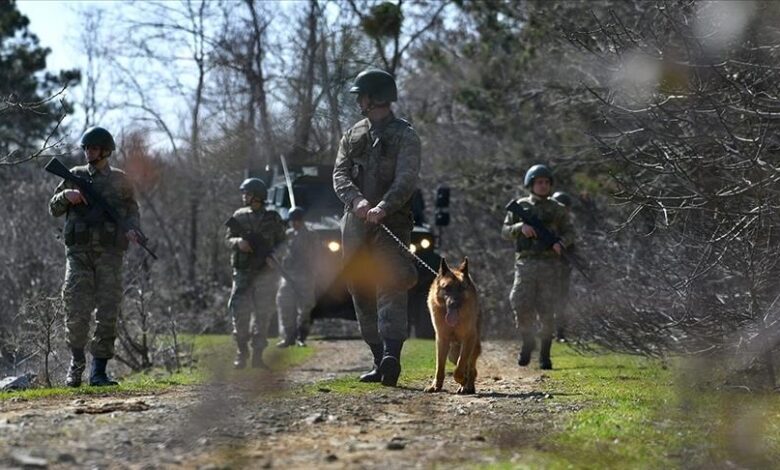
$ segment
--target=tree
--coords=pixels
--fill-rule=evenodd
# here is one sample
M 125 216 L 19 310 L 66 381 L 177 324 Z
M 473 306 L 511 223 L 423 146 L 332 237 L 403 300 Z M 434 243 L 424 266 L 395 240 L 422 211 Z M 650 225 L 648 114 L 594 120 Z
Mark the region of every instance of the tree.
M 46 59 L 51 51 L 47 48 L 40 48 L 38 37 L 29 31 L 29 19 L 18 11 L 16 1 L 0 2 L 0 161 L 7 164 L 27 159 L 23 156 L 31 152 L 44 142 L 48 145 L 59 135 L 61 119 L 64 115 L 72 112 L 72 108 L 67 101 L 53 99 L 63 88 L 77 84 L 81 78 L 78 70 L 61 71 L 57 76 L 48 72 L 42 73 L 46 67 Z
M 400 0 L 396 2 L 384 1 L 364 1 L 358 4 L 356 0 L 348 0 L 352 10 L 359 19 L 363 31 L 374 43 L 376 52 L 383 68 L 391 74 L 396 75 L 401 65 L 403 57 L 407 50 L 427 32 L 433 28 L 440 22 L 442 13 L 451 2 L 445 1 L 418 4 L 421 9 L 414 17 L 404 18 L 412 10 L 404 7 L 404 1 Z M 410 25 L 404 38 L 403 34 L 405 24 Z
M 641 226 L 648 235 L 666 242 L 653 266 L 656 279 L 668 286 L 664 302 L 639 302 L 643 309 L 633 311 L 636 331 L 660 329 L 662 342 L 679 350 L 746 354 L 743 365 L 756 360 L 764 365 L 770 386 L 776 383 L 773 356 L 780 346 L 780 316 L 777 309 L 778 241 L 780 197 L 777 190 L 780 143 L 776 109 L 780 108 L 780 89 L 774 78 L 777 42 L 773 29 L 780 12 L 773 3 L 736 4 L 728 2 L 656 5 L 629 15 L 606 15 L 599 18 L 596 28 L 568 30 L 570 41 L 602 65 L 603 73 L 581 78 L 597 101 L 604 124 L 590 135 L 608 159 L 619 188 L 616 197 L 632 209 L 624 226 Z M 645 330 L 644 319 L 654 325 Z

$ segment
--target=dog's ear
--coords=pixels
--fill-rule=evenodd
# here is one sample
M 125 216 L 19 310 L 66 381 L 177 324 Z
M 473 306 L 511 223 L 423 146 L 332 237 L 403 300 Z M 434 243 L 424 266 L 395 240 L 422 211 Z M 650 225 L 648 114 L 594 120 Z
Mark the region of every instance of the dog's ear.
M 463 275 L 464 280 L 469 278 L 468 269 L 468 258 L 466 255 L 463 260 L 458 267 L 458 269 Z
M 438 272 L 439 276 L 443 276 L 450 272 L 450 270 L 446 262 L 446 258 L 442 257 L 440 263 L 440 264 Z

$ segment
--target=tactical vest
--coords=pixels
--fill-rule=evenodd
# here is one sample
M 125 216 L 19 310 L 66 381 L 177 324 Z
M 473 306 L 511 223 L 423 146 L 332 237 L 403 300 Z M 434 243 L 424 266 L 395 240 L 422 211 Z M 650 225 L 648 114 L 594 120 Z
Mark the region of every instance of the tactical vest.
M 129 242 L 126 235 L 114 221 L 110 219 L 107 213 L 96 204 L 91 203 L 87 204 L 79 204 L 68 208 L 63 234 L 66 247 L 90 247 L 116 249 L 124 251 L 128 248 Z M 93 187 L 121 217 L 127 216 L 127 210 L 119 192 L 117 186 L 121 174 L 113 169 L 108 177 L 103 176 L 93 179 Z M 74 175 L 90 179 L 92 178 L 86 166 L 78 166 L 71 170 Z
M 259 237 L 272 248 L 278 240 L 273 240 L 273 233 L 278 230 L 283 230 L 284 224 L 277 212 L 271 211 L 264 211 L 261 213 L 255 213 L 247 208 L 241 208 L 235 212 L 233 216 L 239 223 L 246 234 L 254 235 Z M 247 270 L 259 270 L 266 267 L 266 263 L 264 259 L 260 259 L 252 252 L 244 252 L 235 247 L 231 254 L 231 266 L 236 269 Z M 237 237 L 241 235 L 232 233 L 231 236 Z
M 346 156 L 353 162 L 350 175 L 353 182 L 372 206 L 378 204 L 394 182 L 397 157 L 399 152 L 404 131 L 411 126 L 407 121 L 399 118 L 394 118 L 386 124 L 377 137 L 372 139 L 369 120 L 365 119 L 357 123 L 350 131 L 348 138 L 349 148 Z M 404 204 L 399 212 L 411 213 L 411 199 Z
M 516 239 L 516 252 L 522 257 L 535 257 L 556 256 L 550 246 L 546 246 L 537 238 L 528 238 L 520 234 Z M 517 202 L 532 214 L 536 216 L 547 229 L 557 233 L 558 229 L 555 218 L 555 212 L 541 209 L 540 205 L 530 203 L 526 197 Z M 521 221 L 518 218 L 517 222 Z M 545 202 L 540 204 L 547 204 Z

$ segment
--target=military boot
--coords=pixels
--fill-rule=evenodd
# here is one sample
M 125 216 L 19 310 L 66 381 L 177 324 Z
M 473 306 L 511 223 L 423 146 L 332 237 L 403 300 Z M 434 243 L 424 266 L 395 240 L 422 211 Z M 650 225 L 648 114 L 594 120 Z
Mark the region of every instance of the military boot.
M 248 346 L 244 343 L 245 344 L 239 344 L 237 351 L 236 358 L 233 363 L 234 369 L 243 369 L 246 367 L 247 361 L 249 354 L 249 350 Z
M 549 370 L 553 369 L 553 365 L 551 361 L 550 355 L 552 340 L 551 336 L 547 338 L 545 338 L 541 341 L 540 356 L 539 361 L 540 369 L 545 370 Z
M 75 348 L 71 350 L 72 356 L 66 379 L 66 385 L 70 387 L 79 387 L 82 383 L 82 376 L 86 366 L 86 359 L 84 350 Z
M 254 369 L 267 369 L 268 367 L 263 359 L 263 352 L 265 348 L 265 344 L 260 346 L 254 347 L 252 348 L 251 367 Z
M 378 369 L 382 360 L 383 352 L 383 345 L 379 343 L 373 343 L 375 344 L 368 343 L 374 359 L 373 367 L 372 370 L 359 376 L 359 382 L 372 383 L 376 383 L 381 382 L 382 376 Z
M 565 335 L 565 331 L 563 327 L 559 327 L 556 334 L 557 340 L 558 342 L 565 343 L 567 342 L 567 339 Z
M 386 386 L 396 387 L 400 375 L 401 369 L 400 357 L 403 344 L 403 340 L 398 340 L 384 339 L 384 354 L 381 362 L 378 368 L 378 372 L 382 375 L 381 383 Z
M 531 333 L 527 335 L 523 335 L 523 342 L 522 346 L 521 351 L 518 357 L 518 366 L 527 366 L 530 362 L 531 358 L 531 354 L 535 348 L 535 339 Z
M 97 358 L 93 357 L 92 363 L 92 367 L 89 382 L 89 386 L 106 386 L 119 385 L 119 383 L 108 377 L 106 370 L 108 359 L 106 358 Z
M 308 336 L 309 330 L 308 326 L 300 326 L 298 329 L 298 333 L 296 341 L 297 346 L 302 347 L 306 347 L 306 339 Z
M 293 334 L 291 335 L 287 335 L 287 336 L 276 343 L 276 347 L 281 348 L 286 348 L 295 345 L 295 335 Z

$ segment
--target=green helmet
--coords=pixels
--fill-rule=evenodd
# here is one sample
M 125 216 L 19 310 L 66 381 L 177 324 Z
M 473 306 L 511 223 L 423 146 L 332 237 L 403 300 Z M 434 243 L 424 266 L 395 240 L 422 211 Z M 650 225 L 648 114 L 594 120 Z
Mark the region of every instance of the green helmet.
M 303 220 L 305 212 L 305 208 L 298 206 L 291 208 L 291 210 L 287 213 L 288 220 L 292 221 L 297 220 Z
M 557 191 L 552 195 L 552 199 L 564 206 L 568 208 L 572 205 L 573 201 L 570 195 L 566 193 L 561 191 Z
M 393 102 L 397 101 L 397 88 L 395 80 L 391 74 L 385 71 L 378 69 L 367 69 L 358 74 L 349 92 L 357 94 L 365 94 L 371 99 L 378 102 Z
M 104 128 L 95 126 L 97 127 L 92 127 L 86 130 L 81 139 L 81 147 L 83 148 L 87 146 L 98 146 L 106 150 L 114 151 L 116 148 L 114 140 L 110 132 Z
M 260 200 L 265 200 L 267 195 L 267 190 L 266 186 L 264 182 L 258 178 L 248 178 L 243 181 L 239 188 L 241 192 L 247 193 Z
M 527 188 L 531 187 L 535 178 L 540 177 L 546 177 L 550 179 L 551 183 L 554 183 L 554 179 L 551 170 L 546 165 L 538 164 L 534 165 L 526 172 L 524 180 L 524 186 Z

